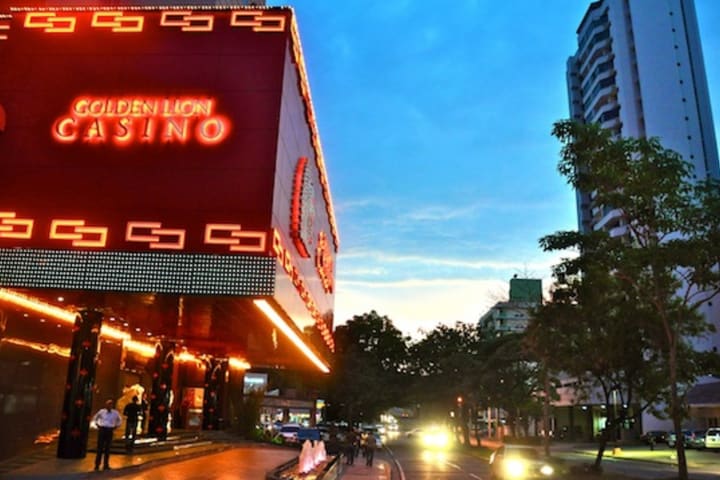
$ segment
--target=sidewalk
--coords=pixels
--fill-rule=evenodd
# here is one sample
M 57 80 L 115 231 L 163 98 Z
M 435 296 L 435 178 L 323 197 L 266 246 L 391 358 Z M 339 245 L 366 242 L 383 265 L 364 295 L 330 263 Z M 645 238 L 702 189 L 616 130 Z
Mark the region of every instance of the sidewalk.
M 93 476 L 95 455 L 90 451 L 84 459 L 58 459 L 55 454 L 55 445 L 50 445 L 47 449 L 40 450 L 28 455 L 7 460 L 0 463 L 0 479 L 81 479 Z M 111 473 L 118 472 L 124 475 L 136 471 L 178 461 L 182 459 L 188 459 L 219 452 L 238 447 L 239 444 L 220 442 L 204 442 L 196 445 L 177 447 L 171 450 L 156 452 L 150 452 L 134 455 L 112 454 L 110 458 Z
M 364 459 L 360 458 L 352 465 L 343 465 L 343 472 L 340 477 L 343 480 L 391 480 L 392 469 L 391 465 L 388 461 L 381 459 L 375 459 L 373 466 L 366 466 L 364 463 Z

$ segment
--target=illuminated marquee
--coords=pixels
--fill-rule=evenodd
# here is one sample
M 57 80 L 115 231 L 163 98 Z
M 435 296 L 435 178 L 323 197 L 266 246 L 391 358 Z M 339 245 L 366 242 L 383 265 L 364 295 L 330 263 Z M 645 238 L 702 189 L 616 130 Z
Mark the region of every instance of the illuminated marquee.
M 298 161 L 294 177 L 293 192 L 291 208 L 290 235 L 297 250 L 300 255 L 305 258 L 310 258 L 309 252 L 312 242 L 313 225 L 315 221 L 314 196 L 315 187 L 309 166 L 307 157 L 301 157 Z
M 145 15 L 136 11 L 128 12 L 121 8 L 111 10 L 101 10 L 94 12 L 90 24 L 91 28 L 102 29 L 115 33 L 139 33 L 144 31 L 145 21 Z M 41 11 L 31 11 L 26 14 L 23 25 L 27 29 L 38 29 L 45 33 L 75 33 L 79 23 L 79 16 L 71 12 Z M 213 32 L 215 23 L 215 15 L 204 13 L 200 14 L 194 13 L 190 10 L 166 10 L 161 12 L 160 27 L 178 28 L 185 32 Z M 249 28 L 256 32 L 284 32 L 286 17 L 259 10 L 240 10 L 232 12 L 229 26 L 234 27 L 242 27 Z
M 80 142 L 92 144 L 103 144 L 112 143 L 119 146 L 134 144 L 178 143 L 183 144 L 193 141 L 206 146 L 217 145 L 226 139 L 230 132 L 230 121 L 225 117 L 215 113 L 215 100 L 211 98 L 187 97 L 145 97 L 141 96 L 107 97 L 80 96 L 72 102 L 68 113 L 56 119 L 52 127 L 53 138 L 60 143 L 70 144 Z
M 324 289 L 328 293 L 332 293 L 334 289 L 333 258 L 331 254 L 330 247 L 326 233 L 321 231 L 318 237 L 318 244 L 316 249 L 315 266 Z
M 334 350 L 334 341 L 331 332 L 323 318 L 318 308 L 316 303 L 302 278 L 301 274 L 290 251 L 283 245 L 279 232 L 273 229 L 273 243 L 272 248 L 276 258 L 290 278 L 294 287 L 314 321 L 324 340 L 331 350 Z
M 203 237 L 205 245 L 226 245 L 228 252 L 248 254 L 249 253 L 262 254 L 266 253 L 266 231 L 243 230 L 240 225 L 210 223 L 205 225 Z M 187 234 L 186 228 L 164 228 L 161 222 L 149 221 L 128 221 L 125 227 L 125 241 L 132 244 L 142 243 L 152 250 L 183 250 L 187 247 L 185 241 Z M 86 221 L 81 219 L 51 219 L 48 239 L 65 242 L 74 247 L 108 248 L 107 241 L 111 229 L 104 225 L 86 225 Z M 0 211 L 0 248 L 3 239 L 22 240 L 32 240 L 34 235 L 33 228 L 36 222 L 30 218 L 17 218 L 16 212 Z

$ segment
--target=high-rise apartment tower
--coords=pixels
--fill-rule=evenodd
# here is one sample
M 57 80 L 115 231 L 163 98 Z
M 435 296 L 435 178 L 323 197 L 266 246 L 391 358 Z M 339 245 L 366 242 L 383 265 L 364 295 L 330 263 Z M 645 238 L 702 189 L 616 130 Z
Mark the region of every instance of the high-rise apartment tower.
M 692 0 L 599 0 L 591 3 L 577 30 L 578 50 L 567 62 L 567 78 L 571 119 L 590 123 L 598 123 L 624 137 L 658 137 L 664 147 L 676 151 L 693 164 L 697 178 L 720 177 L 717 148 L 695 8 Z M 591 192 L 577 192 L 579 231 L 606 229 L 613 233 L 623 231 L 620 214 L 610 206 L 594 205 Z
M 597 123 L 623 137 L 648 138 L 657 136 L 664 147 L 675 151 L 694 166 L 695 178 L 720 178 L 718 153 L 696 14 L 693 0 L 599 0 L 591 3 L 577 30 L 578 50 L 567 62 L 567 78 L 571 119 L 588 123 Z M 621 212 L 610 205 L 596 204 L 592 192 L 577 191 L 578 226 L 580 231 L 606 230 L 612 235 L 622 235 L 626 230 Z M 717 350 L 720 346 L 720 333 L 714 333 L 707 337 L 692 339 L 696 350 Z M 711 323 L 720 328 L 720 302 L 709 303 L 701 307 L 699 312 Z M 643 414 L 643 429 L 668 429 L 670 425 L 648 414 Z

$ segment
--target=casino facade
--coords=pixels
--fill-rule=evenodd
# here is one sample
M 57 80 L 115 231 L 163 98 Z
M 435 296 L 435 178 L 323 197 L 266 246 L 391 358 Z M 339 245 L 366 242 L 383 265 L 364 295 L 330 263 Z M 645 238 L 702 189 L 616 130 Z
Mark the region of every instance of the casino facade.
M 229 426 L 250 378 L 271 390 L 267 377 L 277 370 L 327 374 L 332 349 L 335 260 L 340 241 L 294 13 L 287 7 L 103 7 L 13 8 L 0 11 L 0 201 L 0 415 L 4 431 L 1 449 L 7 453 L 59 428 L 58 456 L 80 458 L 86 453 L 90 414 L 107 398 L 117 398 L 137 387 L 146 392 L 150 406 L 148 432 L 164 439 L 173 424 L 213 430 Z

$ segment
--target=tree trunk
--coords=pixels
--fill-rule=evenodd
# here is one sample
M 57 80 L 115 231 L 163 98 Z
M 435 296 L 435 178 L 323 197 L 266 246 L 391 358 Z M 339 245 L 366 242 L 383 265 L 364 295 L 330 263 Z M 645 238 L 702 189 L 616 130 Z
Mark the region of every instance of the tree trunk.
M 676 437 L 676 447 L 678 466 L 678 476 L 679 480 L 688 480 L 688 472 L 684 446 L 684 440 L 682 432 L 682 415 L 679 396 L 678 398 L 677 373 L 677 342 L 673 341 L 670 348 L 670 363 L 669 368 L 670 374 L 671 400 L 670 410 Z
M 602 458 L 605 453 L 605 449 L 607 446 L 607 435 L 608 429 L 606 428 L 600 436 L 600 444 L 598 447 L 598 452 L 596 457 L 595 455 L 595 462 L 593 465 L 593 470 L 599 472 L 601 468 L 599 463 L 602 463 Z
M 544 429 L 543 442 L 544 452 L 546 457 L 550 457 L 550 437 L 549 433 L 550 425 L 549 413 L 550 403 L 550 384 L 549 375 L 545 371 L 544 378 L 544 386 L 545 394 L 543 404 L 543 431 Z
M 470 446 L 470 434 L 468 422 L 468 408 L 461 404 L 460 413 L 460 417 L 463 440 L 465 446 Z

